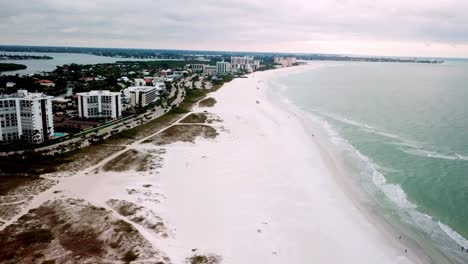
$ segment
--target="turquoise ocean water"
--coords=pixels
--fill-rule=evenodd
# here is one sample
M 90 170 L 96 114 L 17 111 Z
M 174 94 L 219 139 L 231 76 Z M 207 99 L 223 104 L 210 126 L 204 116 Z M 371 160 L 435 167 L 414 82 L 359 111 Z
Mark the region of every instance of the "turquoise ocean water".
M 313 121 L 319 122 L 328 142 L 343 158 L 344 164 L 357 184 L 369 194 L 386 219 L 420 244 L 429 254 L 442 255 L 462 263 L 468 263 L 468 252 L 461 252 L 461 246 L 468 247 L 468 62 L 461 60 L 439 64 L 370 63 L 364 62 L 317 62 L 304 71 L 278 77 L 272 81 L 273 91 L 285 98 Z M 437 263 L 443 260 L 435 258 Z

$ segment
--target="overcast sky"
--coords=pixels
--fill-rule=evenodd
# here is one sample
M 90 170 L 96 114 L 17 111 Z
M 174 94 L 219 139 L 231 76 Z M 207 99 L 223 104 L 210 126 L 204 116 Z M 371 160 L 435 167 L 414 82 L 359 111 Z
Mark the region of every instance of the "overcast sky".
M 80 46 L 103 47 L 148 48 L 249 51 L 296 52 L 380 55 L 439 56 L 468 57 L 468 0 L 267 0 L 173 0 L 169 1 L 153 0 L 30 0 L 26 1 L 0 0 L 0 44 Z

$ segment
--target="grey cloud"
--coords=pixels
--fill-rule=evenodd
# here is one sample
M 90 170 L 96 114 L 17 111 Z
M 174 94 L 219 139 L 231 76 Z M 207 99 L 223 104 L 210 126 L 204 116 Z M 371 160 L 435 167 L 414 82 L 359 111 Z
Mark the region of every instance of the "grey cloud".
M 238 1 L 221 0 L 175 1 L 150 0 L 130 1 L 100 0 L 65 1 L 53 0 L 15 1 L 7 0 L 0 0 L 0 30 L 7 33 L 1 44 L 17 44 L 30 45 L 38 43 L 52 45 L 73 44 L 74 41 L 90 46 L 103 45 L 112 47 L 130 45 L 152 48 L 169 48 L 174 45 L 187 48 L 205 45 L 210 49 L 227 49 L 231 48 L 248 49 L 253 42 L 258 46 L 270 46 L 274 42 L 345 40 L 368 41 L 373 40 L 430 43 L 443 43 L 451 45 L 468 44 L 468 17 L 463 12 L 468 9 L 468 2 L 461 0 L 428 0 L 415 3 L 402 0 L 384 0 L 380 1 L 362 0 L 351 1 L 343 0 L 319 0 L 313 1 L 301 0 L 279 1 L 242 0 Z

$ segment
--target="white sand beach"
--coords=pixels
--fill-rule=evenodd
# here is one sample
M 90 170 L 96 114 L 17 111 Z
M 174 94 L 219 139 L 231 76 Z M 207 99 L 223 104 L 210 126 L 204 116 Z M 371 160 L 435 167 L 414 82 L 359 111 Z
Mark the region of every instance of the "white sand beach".
M 218 100 L 214 107 L 194 108 L 195 112 L 207 111 L 219 117 L 223 121 L 213 123 L 219 134 L 215 139 L 198 138 L 195 143 L 178 142 L 160 147 L 142 140 L 127 147 L 142 152 L 165 151 L 160 157 L 160 166 L 149 171 L 106 172 L 98 169 L 124 151 L 118 152 L 90 168 L 85 168 L 74 176 L 60 179 L 60 183 L 36 198 L 27 209 L 36 207 L 46 200 L 63 197 L 79 197 L 110 210 L 109 199 L 128 200 L 148 210 L 139 212 L 149 221 L 157 215 L 164 221 L 167 237 L 148 229 L 142 224 L 132 223 L 154 247 L 166 253 L 173 263 L 185 263 L 186 258 L 194 254 L 212 254 L 222 257 L 222 263 L 396 263 L 422 263 L 422 259 L 411 250 L 405 253 L 405 247 L 398 239 L 398 234 L 392 234 L 376 226 L 348 196 L 331 170 L 315 140 L 304 128 L 304 124 L 293 114 L 271 102 L 268 98 L 268 79 L 278 74 L 285 74 L 298 68 L 254 73 L 247 78 L 235 79 L 210 96 Z
M 272 76 L 299 69 L 281 69 L 252 74 L 248 79 L 237 79 L 227 84 L 214 95 L 218 103 L 209 111 L 221 117 L 228 133 L 223 133 L 214 141 L 199 141 L 195 145 L 180 144 L 168 149 L 166 162 L 157 181 L 167 198 L 160 210 L 163 216 L 176 231 L 178 237 L 167 246 L 167 252 L 177 264 L 192 248 L 221 255 L 226 263 L 411 263 L 418 258 L 409 252 L 405 254 L 403 245 L 399 245 L 396 237 L 391 237 L 382 232 L 367 219 L 345 194 L 333 177 L 312 137 L 305 131 L 302 123 L 290 113 L 269 102 L 267 94 L 267 81 Z

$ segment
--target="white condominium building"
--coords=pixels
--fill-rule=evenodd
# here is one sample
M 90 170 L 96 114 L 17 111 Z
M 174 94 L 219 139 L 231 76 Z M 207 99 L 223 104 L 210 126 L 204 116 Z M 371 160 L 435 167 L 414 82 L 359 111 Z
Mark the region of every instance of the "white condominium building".
M 250 56 L 237 57 L 233 56 L 231 59 L 232 71 L 237 72 L 237 71 L 241 71 L 252 72 L 260 67 L 260 62 L 259 60 L 255 60 L 254 57 Z
M 229 62 L 225 62 L 224 61 L 220 62 L 217 62 L 216 65 L 217 69 L 217 73 L 220 75 L 225 75 L 230 72 L 231 72 L 231 64 Z
M 293 66 L 297 62 L 295 57 L 274 57 L 274 63 L 277 64 L 281 64 L 282 67 L 288 67 Z
M 158 83 L 158 86 L 141 86 L 129 87 L 123 90 L 123 94 L 128 104 L 129 102 L 131 106 L 145 106 L 151 103 L 156 101 L 159 97 L 159 91 L 163 89 L 164 88 L 160 88 L 161 83 Z M 161 84 L 164 85 L 164 83 Z
M 89 92 L 83 93 L 77 93 L 78 97 L 78 110 L 80 118 L 106 118 L 116 119 L 121 117 L 121 113 L 122 109 L 121 104 L 121 94 L 118 92 L 111 92 L 107 90 L 100 90 L 98 91 L 94 90 Z
M 30 143 L 40 143 L 54 136 L 52 109 L 52 102 L 53 97 L 45 95 L 42 93 L 29 93 L 25 90 L 18 90 L 17 94 L 4 95 L 0 95 L 0 141 L 7 142 L 11 142 L 19 139 L 23 139 Z

